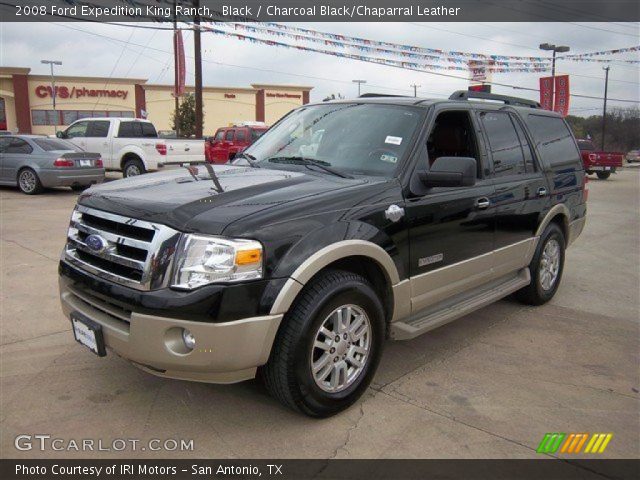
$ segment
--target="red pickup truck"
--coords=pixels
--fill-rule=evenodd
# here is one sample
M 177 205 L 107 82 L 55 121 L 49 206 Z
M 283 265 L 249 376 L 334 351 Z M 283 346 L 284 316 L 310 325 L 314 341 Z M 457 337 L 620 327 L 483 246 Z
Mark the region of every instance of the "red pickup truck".
M 617 169 L 622 168 L 624 159 L 624 153 L 620 152 L 602 152 L 596 151 L 594 145 L 590 140 L 582 139 L 578 139 L 577 141 L 581 154 L 584 167 L 587 174 L 591 174 L 596 173 L 599 179 L 605 180 L 609 178 L 611 173 L 615 173 Z
M 223 164 L 234 158 L 236 154 L 240 153 L 261 136 L 269 127 L 260 123 L 255 125 L 241 125 L 230 127 L 219 128 L 216 132 L 214 136 L 208 139 L 205 144 L 205 159 L 210 163 Z

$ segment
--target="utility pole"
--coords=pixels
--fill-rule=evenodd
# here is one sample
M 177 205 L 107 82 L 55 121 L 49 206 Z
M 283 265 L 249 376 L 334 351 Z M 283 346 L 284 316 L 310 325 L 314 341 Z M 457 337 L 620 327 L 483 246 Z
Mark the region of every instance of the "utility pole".
M 174 0 L 173 9 L 174 7 L 174 20 L 173 24 L 174 30 L 174 95 L 175 99 L 174 114 L 174 118 L 176 134 L 176 137 L 179 137 L 179 98 L 178 94 L 179 72 L 178 52 L 177 37 L 177 0 Z
M 417 88 L 421 87 L 421 85 L 413 84 L 411 85 L 410 85 L 414 90 L 414 97 L 417 97 Z
M 56 100 L 57 94 L 55 84 L 54 65 L 62 65 L 62 61 L 46 60 L 41 60 L 41 63 L 50 65 L 51 77 L 51 92 L 53 109 L 55 122 L 54 127 L 54 131 L 57 135 L 57 126 L 59 121 L 58 116 L 56 109 Z
M 558 46 L 547 43 L 539 44 L 539 48 L 546 51 L 553 51 L 552 60 L 552 69 L 551 94 L 552 104 L 555 110 L 554 92 L 555 94 L 555 73 L 556 53 L 564 53 L 570 51 L 570 47 L 566 46 Z
M 194 45 L 195 67 L 195 137 L 198 139 L 202 139 L 203 135 L 203 109 L 202 86 L 201 34 L 200 27 L 200 17 L 199 13 L 196 13 L 194 20 Z M 199 12 L 200 0 L 193 0 L 193 4 L 197 12 Z
M 358 85 L 358 97 L 360 97 L 361 93 L 361 86 L 362 84 L 366 84 L 368 82 L 365 80 L 352 80 L 353 83 L 357 83 Z
M 610 66 L 606 66 L 608 67 L 603 67 L 603 70 L 605 70 L 605 81 L 604 98 L 603 111 L 602 128 L 601 151 L 605 151 L 605 143 L 606 121 L 606 109 L 607 105 L 608 83 L 608 78 L 609 74 Z

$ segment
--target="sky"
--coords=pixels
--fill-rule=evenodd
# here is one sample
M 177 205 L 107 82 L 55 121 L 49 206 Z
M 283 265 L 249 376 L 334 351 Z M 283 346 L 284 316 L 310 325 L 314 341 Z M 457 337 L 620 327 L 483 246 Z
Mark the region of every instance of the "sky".
M 292 84 L 312 86 L 311 101 L 320 101 L 331 93 L 353 99 L 358 94 L 353 79 L 365 79 L 362 92 L 413 95 L 412 83 L 419 85 L 418 96 L 430 98 L 447 98 L 453 91 L 467 88 L 468 81 L 334 57 L 322 54 L 254 44 L 207 33 L 202 33 L 204 86 L 248 86 L 252 83 Z M 159 24 L 133 23 L 128 27 L 107 24 L 59 22 L 55 23 L 0 23 L 0 66 L 30 67 L 33 74 L 49 74 L 47 66 L 40 63 L 41 59 L 61 60 L 64 64 L 55 71 L 60 75 L 142 78 L 153 84 L 169 84 L 173 82 L 172 32 L 132 27 L 153 27 Z M 502 55 L 544 56 L 538 45 L 545 42 L 570 46 L 572 54 L 640 45 L 640 23 L 469 23 L 290 23 L 300 27 L 376 40 L 438 49 Z M 604 64 L 558 60 L 555 74 L 571 74 L 571 92 L 602 98 L 604 91 Z M 640 65 L 613 62 L 609 77 L 609 107 L 637 107 L 639 103 L 622 103 L 612 99 L 626 99 L 640 102 Z M 537 89 L 539 73 L 493 73 L 493 81 Z M 570 103 L 570 114 L 585 116 L 601 114 L 603 100 L 575 98 Z M 194 83 L 193 32 L 184 32 L 187 61 L 187 84 Z M 494 86 L 493 92 L 538 100 L 538 93 Z M 615 56 L 615 59 L 640 59 L 638 52 Z M 465 76 L 465 72 L 452 71 L 454 75 Z

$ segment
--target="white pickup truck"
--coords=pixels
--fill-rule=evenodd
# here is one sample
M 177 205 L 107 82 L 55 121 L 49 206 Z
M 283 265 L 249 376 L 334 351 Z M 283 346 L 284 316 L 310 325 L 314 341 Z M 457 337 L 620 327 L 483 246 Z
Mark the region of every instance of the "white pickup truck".
M 106 170 L 113 170 L 122 171 L 125 178 L 161 169 L 167 166 L 172 165 L 205 161 L 203 140 L 181 139 L 169 139 L 159 138 L 155 126 L 149 121 L 130 118 L 89 118 L 79 120 L 71 124 L 66 130 L 58 132 L 57 136 L 68 140 L 85 151 L 100 153 Z

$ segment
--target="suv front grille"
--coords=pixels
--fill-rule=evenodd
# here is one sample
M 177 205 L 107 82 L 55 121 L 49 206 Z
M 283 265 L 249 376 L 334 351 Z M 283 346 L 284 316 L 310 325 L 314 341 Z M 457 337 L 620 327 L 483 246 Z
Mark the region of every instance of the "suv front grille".
M 93 274 L 136 289 L 145 290 L 166 286 L 170 272 L 170 265 L 181 233 L 163 225 L 139 220 L 80 206 L 73 212 L 68 234 L 68 241 L 65 250 L 65 259 L 76 266 Z

